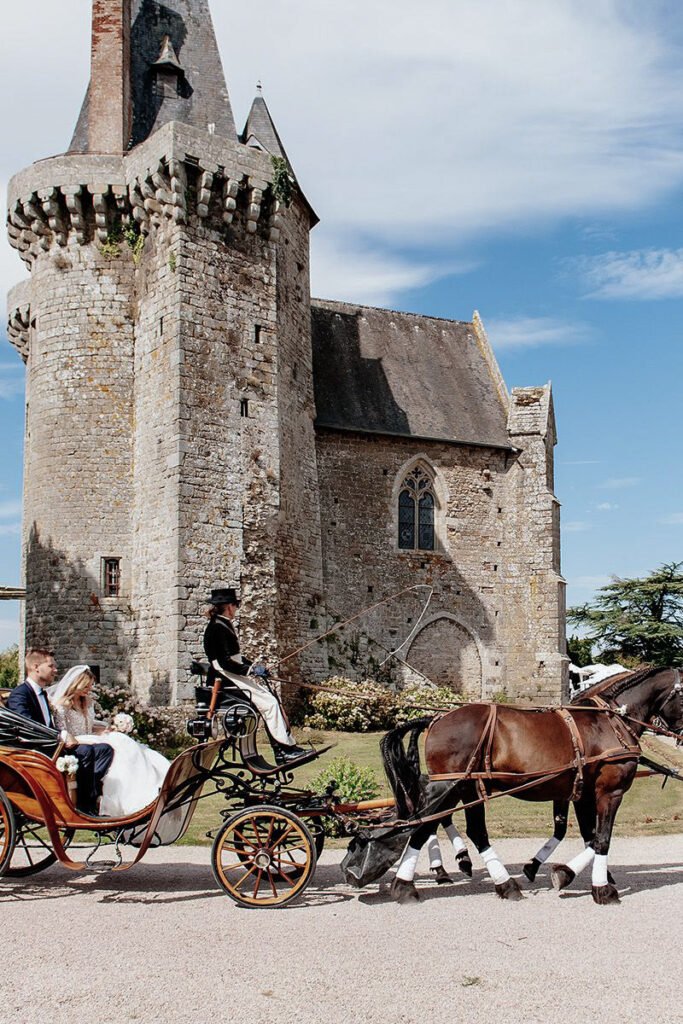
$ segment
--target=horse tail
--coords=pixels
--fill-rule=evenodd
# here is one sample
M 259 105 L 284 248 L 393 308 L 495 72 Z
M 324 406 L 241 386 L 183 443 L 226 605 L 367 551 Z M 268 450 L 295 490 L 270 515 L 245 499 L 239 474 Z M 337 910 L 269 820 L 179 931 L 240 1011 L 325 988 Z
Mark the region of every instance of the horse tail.
M 420 774 L 420 761 L 418 745 L 418 738 L 425 728 L 431 724 L 433 717 L 428 717 L 409 722 L 396 728 L 385 735 L 380 744 L 384 768 L 396 801 L 398 818 L 407 818 L 416 813 L 422 793 Z M 404 748 L 403 738 L 409 731 L 411 735 L 407 753 Z

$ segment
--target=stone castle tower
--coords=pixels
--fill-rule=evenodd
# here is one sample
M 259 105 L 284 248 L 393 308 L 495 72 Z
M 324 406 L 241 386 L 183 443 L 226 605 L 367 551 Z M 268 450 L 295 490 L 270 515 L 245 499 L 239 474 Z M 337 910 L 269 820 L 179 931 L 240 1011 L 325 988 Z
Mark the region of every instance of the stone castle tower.
M 8 194 L 10 239 L 31 271 L 30 281 L 9 293 L 9 335 L 27 364 L 24 524 L 27 644 L 50 642 L 62 665 L 82 661 L 99 665 L 104 681 L 129 681 L 142 696 L 164 704 L 185 695 L 190 658 L 201 650 L 202 604 L 211 585 L 241 584 L 243 647 L 273 659 L 306 644 L 333 615 L 350 615 L 365 603 L 419 581 L 435 587 L 430 610 L 413 636 L 414 613 L 390 605 L 374 619 L 375 632 L 388 648 L 405 632 L 421 669 L 476 696 L 499 691 L 551 700 L 559 696 L 565 666 L 563 586 L 559 571 L 559 519 L 552 481 L 554 422 L 549 387 L 506 390 L 479 319 L 453 323 L 309 299 L 309 232 L 317 219 L 299 187 L 265 103 L 259 94 L 238 136 L 206 0 L 93 0 L 91 80 L 69 151 L 36 164 L 12 178 Z M 312 645 L 289 668 L 313 677 L 358 662 L 359 638 L 351 638 L 350 651 Z

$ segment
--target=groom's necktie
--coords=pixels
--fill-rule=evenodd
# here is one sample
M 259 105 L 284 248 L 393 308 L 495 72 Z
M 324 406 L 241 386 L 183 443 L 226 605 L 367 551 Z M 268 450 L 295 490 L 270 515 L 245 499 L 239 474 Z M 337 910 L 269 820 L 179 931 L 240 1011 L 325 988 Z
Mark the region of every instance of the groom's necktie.
M 42 688 L 38 694 L 38 698 L 46 727 L 51 725 L 51 716 L 47 696 Z

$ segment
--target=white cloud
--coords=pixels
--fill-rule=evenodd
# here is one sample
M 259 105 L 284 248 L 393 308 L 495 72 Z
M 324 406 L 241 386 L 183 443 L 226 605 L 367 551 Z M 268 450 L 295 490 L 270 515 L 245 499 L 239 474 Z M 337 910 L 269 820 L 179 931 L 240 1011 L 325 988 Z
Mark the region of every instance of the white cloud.
M 653 249 L 627 252 L 609 252 L 595 257 L 583 258 L 574 262 L 584 283 L 589 290 L 587 297 L 605 299 L 624 299 L 641 300 L 675 298 L 683 296 L 683 250 Z
M 544 345 L 560 345 L 581 343 L 587 340 L 593 333 L 591 326 L 580 322 L 573 323 L 550 317 L 518 317 L 505 320 L 488 320 L 486 324 L 487 334 L 496 351 L 529 348 Z
M 669 514 L 659 519 L 658 522 L 664 525 L 683 525 L 683 512 Z
M 466 273 L 474 265 L 465 263 L 436 266 L 403 260 L 387 251 L 370 247 L 339 237 L 313 234 L 312 241 L 311 281 L 312 294 L 322 298 L 332 296 L 336 299 L 382 306 L 390 303 L 398 292 L 418 287 L 447 274 Z
M 612 489 L 614 490 L 634 487 L 640 483 L 640 478 L 636 477 L 610 477 L 598 486 L 604 489 Z
M 591 529 L 591 524 L 584 521 L 570 521 L 562 524 L 562 530 L 567 533 L 585 532 Z
M 212 9 L 238 125 L 243 123 L 259 76 L 264 80 L 266 98 L 303 187 L 323 220 L 316 233 L 330 252 L 345 238 L 354 252 L 360 245 L 376 283 L 366 290 L 374 302 L 439 275 L 439 263 L 404 254 L 436 245 L 461 252 L 484 231 L 533 226 L 568 216 L 607 217 L 615 210 L 638 209 L 667 194 L 683 180 L 680 112 L 683 107 L 683 72 L 673 36 L 678 12 L 659 5 L 634 6 L 619 0 L 514 0 L 454 4 L 453 0 L 345 0 L 296 0 L 269 4 L 263 30 L 254 33 L 252 7 L 212 0 Z M 0 155 L 0 180 L 35 160 L 67 148 L 88 78 L 89 5 L 80 0 L 33 0 L 30 19 L 21 5 L 7 5 L 3 21 L 0 85 L 9 96 L 21 80 L 21 102 L 5 105 L 5 137 L 13 140 Z M 332 264 L 334 272 L 316 270 L 316 289 L 334 298 L 355 285 Z M 50 44 L 41 50 L 41 75 L 25 75 L 26 54 L 33 51 L 35 24 Z M 22 274 L 20 262 L 0 252 L 0 291 Z M 396 244 L 405 256 L 378 263 L 378 256 Z M 64 52 L 69 54 L 68 73 L 64 74 Z
M 617 504 L 609 502 L 601 502 L 596 505 L 596 510 L 599 511 L 605 511 L 605 512 L 618 510 L 620 506 Z
M 12 523 L 0 523 L 0 536 L 17 536 L 21 534 L 21 522 L 14 522 Z

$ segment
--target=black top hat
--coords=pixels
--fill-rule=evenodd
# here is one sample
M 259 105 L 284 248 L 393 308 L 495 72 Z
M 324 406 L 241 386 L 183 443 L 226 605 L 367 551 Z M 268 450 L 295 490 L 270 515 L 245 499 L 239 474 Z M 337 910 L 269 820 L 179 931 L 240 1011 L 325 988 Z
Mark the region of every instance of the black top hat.
M 227 588 L 218 588 L 212 590 L 208 603 L 212 605 L 219 605 L 232 604 L 239 607 L 240 603 L 234 588 L 231 587 Z

